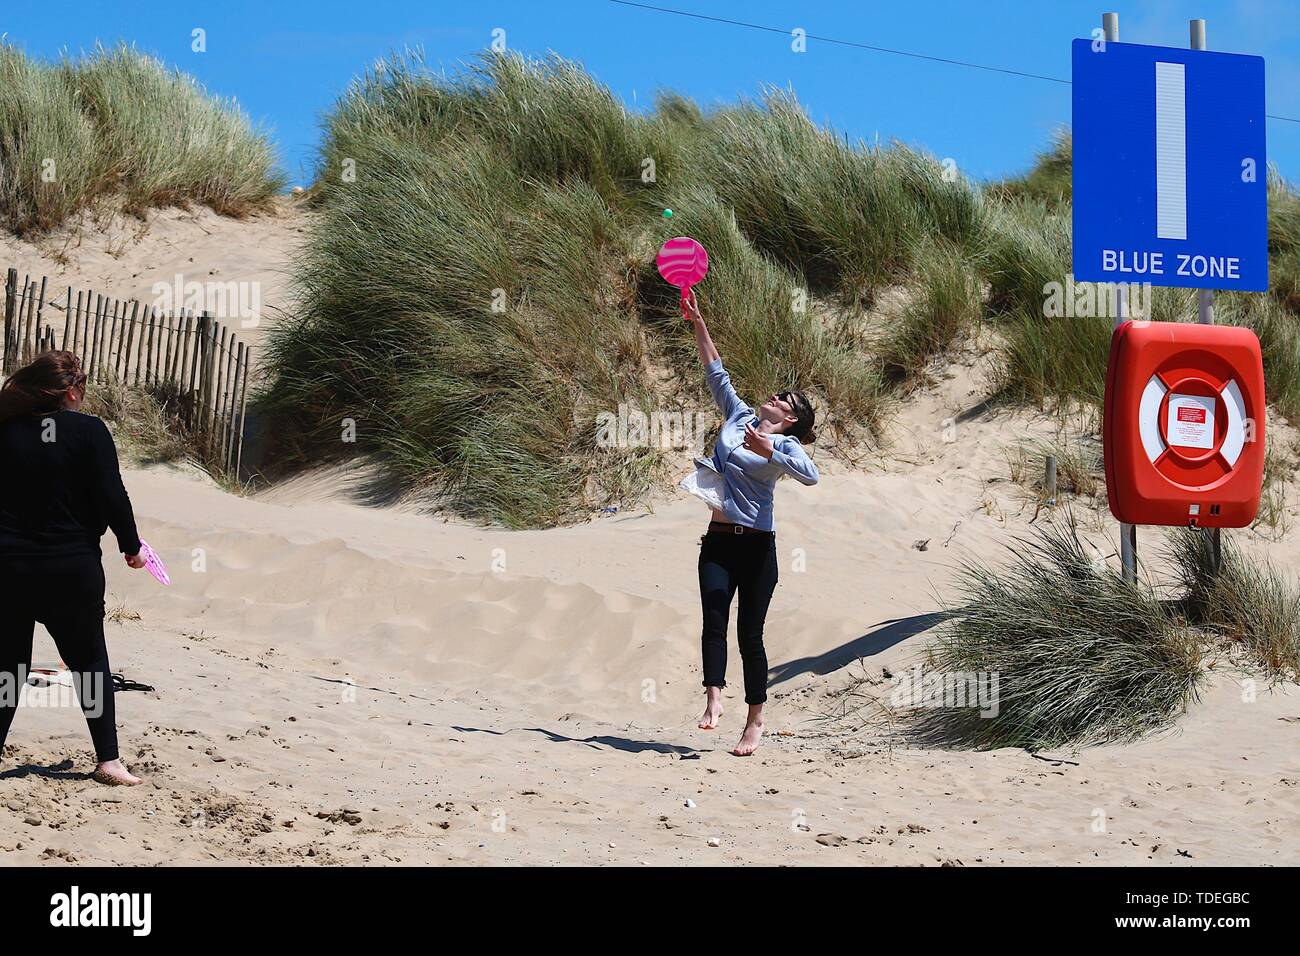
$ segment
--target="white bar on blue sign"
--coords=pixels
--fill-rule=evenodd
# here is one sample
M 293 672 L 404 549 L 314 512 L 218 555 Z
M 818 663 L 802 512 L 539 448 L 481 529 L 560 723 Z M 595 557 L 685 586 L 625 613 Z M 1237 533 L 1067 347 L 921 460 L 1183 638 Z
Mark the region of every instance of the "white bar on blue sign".
M 1182 63 L 1155 62 L 1157 237 L 1161 239 L 1183 240 L 1187 239 L 1186 224 L 1186 122 L 1185 67 Z

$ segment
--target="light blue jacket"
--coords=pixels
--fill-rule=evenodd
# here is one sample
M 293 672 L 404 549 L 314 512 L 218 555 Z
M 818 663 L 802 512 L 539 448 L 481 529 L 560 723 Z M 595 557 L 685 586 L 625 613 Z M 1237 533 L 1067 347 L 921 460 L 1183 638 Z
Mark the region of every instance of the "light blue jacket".
M 725 514 L 727 521 L 764 531 L 773 531 L 773 499 L 776 482 L 787 473 L 806 486 L 815 485 L 819 480 L 818 470 L 797 439 L 783 434 L 770 435 L 774 449 L 770 460 L 743 447 L 746 425 L 759 426 L 754 409 L 739 398 L 720 359 L 716 359 L 705 367 L 707 384 L 725 420 L 713 451 L 713 464 L 723 477 L 725 486 Z

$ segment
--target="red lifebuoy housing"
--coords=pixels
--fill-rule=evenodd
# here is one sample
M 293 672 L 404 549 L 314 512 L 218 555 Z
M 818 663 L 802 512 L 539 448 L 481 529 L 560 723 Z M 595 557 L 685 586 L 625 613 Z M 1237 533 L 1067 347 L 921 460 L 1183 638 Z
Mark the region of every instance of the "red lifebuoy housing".
M 1243 527 L 1254 521 L 1259 505 L 1265 453 L 1265 392 L 1260 344 L 1252 330 L 1231 326 L 1129 321 L 1118 326 L 1112 336 L 1103 415 L 1103 440 L 1108 502 L 1118 521 L 1132 524 Z

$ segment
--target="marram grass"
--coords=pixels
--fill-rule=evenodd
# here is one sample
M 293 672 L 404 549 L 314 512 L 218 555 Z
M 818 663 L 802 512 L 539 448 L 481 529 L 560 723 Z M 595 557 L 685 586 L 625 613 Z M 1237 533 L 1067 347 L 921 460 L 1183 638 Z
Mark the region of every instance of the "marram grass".
M 1171 532 L 1166 549 L 1187 596 L 1188 617 L 1240 648 L 1250 666 L 1258 668 L 1271 680 L 1300 680 L 1300 596 L 1295 579 L 1268 561 L 1249 558 L 1240 548 L 1231 532 L 1221 534 L 1219 562 L 1216 569 L 1209 531 L 1189 528 Z
M 153 207 L 197 203 L 237 217 L 263 205 L 284 186 L 268 139 L 233 102 L 210 95 L 188 76 L 128 46 L 98 47 L 88 54 L 51 63 L 30 58 L 15 46 L 0 43 L 0 225 L 19 235 L 45 233 L 101 201 L 116 201 L 134 213 Z
M 971 560 L 961 569 L 956 607 L 930 650 L 928 668 L 941 673 L 997 675 L 997 716 L 985 716 L 970 707 L 943 707 L 917 712 L 915 727 L 920 737 L 947 744 L 980 748 L 1020 747 L 1034 751 L 1062 746 L 1131 741 L 1167 726 L 1195 699 L 1202 676 L 1202 648 L 1196 635 L 1170 611 L 1146 583 L 1130 584 L 1082 543 L 1070 519 L 1047 526 L 1009 545 L 1010 560 L 1004 567 Z

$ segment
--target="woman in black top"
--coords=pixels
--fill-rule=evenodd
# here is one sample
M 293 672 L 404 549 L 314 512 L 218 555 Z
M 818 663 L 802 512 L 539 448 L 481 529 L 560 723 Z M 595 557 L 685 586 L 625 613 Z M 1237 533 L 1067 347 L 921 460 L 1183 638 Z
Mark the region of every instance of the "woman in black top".
M 108 784 L 140 784 L 119 760 L 112 682 L 103 628 L 105 583 L 99 540 L 110 526 L 129 567 L 144 567 L 131 505 L 121 479 L 114 441 L 101 419 L 78 412 L 85 395 L 86 377 L 74 353 L 52 350 L 12 375 L 0 390 L 0 754 L 31 666 L 34 622 L 40 621 L 47 629 L 72 672 L 98 757 L 94 778 Z

